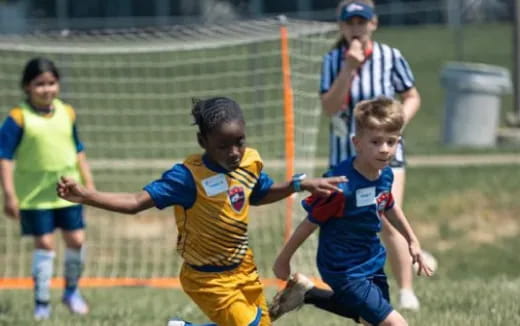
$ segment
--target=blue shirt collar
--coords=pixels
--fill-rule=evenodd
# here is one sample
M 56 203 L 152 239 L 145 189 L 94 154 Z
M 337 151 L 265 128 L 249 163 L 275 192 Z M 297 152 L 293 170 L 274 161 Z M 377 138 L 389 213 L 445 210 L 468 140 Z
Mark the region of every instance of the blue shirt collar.
M 202 157 L 203 162 L 207 168 L 217 173 L 225 173 L 230 172 L 211 160 L 209 158 L 205 152 Z

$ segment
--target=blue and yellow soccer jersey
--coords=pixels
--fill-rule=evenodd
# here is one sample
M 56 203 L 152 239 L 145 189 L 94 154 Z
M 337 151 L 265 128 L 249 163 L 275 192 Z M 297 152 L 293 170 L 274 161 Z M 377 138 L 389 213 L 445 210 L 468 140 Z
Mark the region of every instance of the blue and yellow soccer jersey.
M 366 277 L 372 275 L 383 268 L 386 256 L 385 250 L 381 243 L 377 233 L 381 231 L 381 222 L 382 214 L 393 207 L 394 201 L 391 192 L 393 180 L 393 174 L 390 167 L 384 167 L 378 180 L 368 180 L 353 168 L 353 158 L 344 161 L 328 173 L 327 176 L 346 176 L 349 181 L 339 185 L 344 193 L 337 193 L 330 197 L 322 199 L 310 197 L 303 201 L 303 206 L 308 213 L 308 219 L 312 222 L 320 225 L 320 230 L 317 262 L 322 277 L 327 283 L 333 284 L 337 281 L 352 278 Z
M 179 253 L 189 265 L 200 270 L 217 271 L 232 269 L 240 263 L 246 254 L 248 246 L 248 236 L 247 231 L 249 206 L 262 199 L 270 188 L 273 182 L 269 176 L 262 172 L 263 164 L 257 151 L 247 148 L 239 168 L 232 171 L 227 171 L 205 159 L 203 155 L 193 155 L 163 174 L 162 178 L 151 183 L 144 188 L 150 195 L 158 208 L 174 206 L 178 232 L 177 249 Z
M 259 325 L 266 326 L 270 324 L 265 297 L 248 242 L 248 213 L 250 204 L 254 204 L 263 198 L 274 183 L 269 176 L 262 172 L 263 164 L 257 151 L 247 148 L 238 169 L 228 171 L 209 161 L 202 155 L 193 155 L 164 173 L 160 179 L 152 182 L 143 188 L 151 195 L 156 206 L 161 209 L 173 205 L 178 231 L 177 251 L 186 260 L 181 273 L 181 282 L 184 290 L 199 306 L 211 320 L 219 325 Z

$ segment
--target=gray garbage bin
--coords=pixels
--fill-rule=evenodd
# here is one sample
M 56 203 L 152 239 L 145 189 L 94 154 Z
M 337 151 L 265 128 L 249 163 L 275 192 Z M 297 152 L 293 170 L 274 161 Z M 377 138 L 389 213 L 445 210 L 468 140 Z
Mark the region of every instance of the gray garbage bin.
M 496 142 L 497 130 L 500 118 L 500 109 L 501 95 L 511 91 L 511 78 L 508 70 L 501 67 L 476 63 L 463 63 L 453 62 L 445 65 L 441 73 L 441 84 L 445 89 L 445 109 L 443 129 L 443 144 L 457 146 L 480 147 L 494 146 Z

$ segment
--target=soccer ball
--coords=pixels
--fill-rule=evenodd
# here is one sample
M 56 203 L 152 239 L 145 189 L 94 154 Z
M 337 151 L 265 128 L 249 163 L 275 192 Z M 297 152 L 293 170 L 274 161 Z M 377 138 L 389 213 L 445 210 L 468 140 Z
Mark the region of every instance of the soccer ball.
M 438 263 L 436 258 L 430 253 L 426 251 L 423 250 L 422 252 L 422 256 L 424 261 L 431 269 L 433 273 L 435 273 L 438 267 Z M 419 268 L 417 263 L 414 263 L 413 265 L 413 269 L 415 273 L 417 273 Z

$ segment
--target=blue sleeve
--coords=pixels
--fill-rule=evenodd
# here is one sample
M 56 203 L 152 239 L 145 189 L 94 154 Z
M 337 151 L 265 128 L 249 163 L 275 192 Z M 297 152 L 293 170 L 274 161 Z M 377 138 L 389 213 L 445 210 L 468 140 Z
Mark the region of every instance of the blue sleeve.
M 73 127 L 73 135 L 76 148 L 77 153 L 84 151 L 85 148 L 79 137 L 79 135 L 76 124 L 74 124 Z
M 259 177 L 253 189 L 252 193 L 250 197 L 250 203 L 251 205 L 255 205 L 266 196 L 268 192 L 272 186 L 274 182 L 271 177 L 267 174 L 263 172 L 261 172 Z
M 325 223 L 327 222 L 323 222 L 318 220 L 311 216 L 313 215 L 309 214 L 307 216 L 307 220 L 314 224 L 316 224 L 320 226 L 324 224 Z
M 413 87 L 414 87 L 415 81 L 412 71 L 407 61 L 402 55 L 399 50 L 393 48 L 392 53 L 393 62 L 392 77 L 392 82 L 396 91 L 400 93 L 404 92 Z
M 163 173 L 160 179 L 154 181 L 145 186 L 143 189 L 149 193 L 153 200 L 157 208 L 162 209 L 174 205 L 180 205 L 187 209 L 192 207 L 196 198 L 196 186 L 191 172 L 182 164 L 176 164 L 169 170 Z
M 323 178 L 330 177 L 334 176 L 333 175 L 333 171 L 330 169 L 328 170 L 324 173 L 322 175 Z
M 13 118 L 9 116 L 6 119 L 0 129 L 0 158 L 12 160 L 14 156 L 16 150 L 21 140 L 23 133 L 23 128 L 18 125 Z

